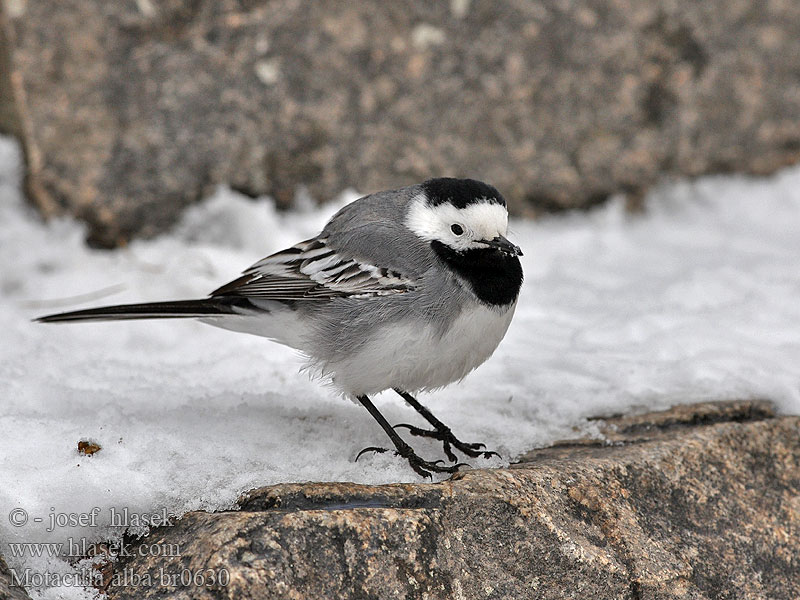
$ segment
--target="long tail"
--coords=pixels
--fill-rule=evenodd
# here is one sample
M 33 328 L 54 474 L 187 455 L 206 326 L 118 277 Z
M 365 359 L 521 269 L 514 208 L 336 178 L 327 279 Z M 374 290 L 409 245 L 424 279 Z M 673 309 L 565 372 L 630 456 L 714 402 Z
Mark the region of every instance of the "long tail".
M 108 306 L 48 315 L 33 319 L 37 322 L 49 323 L 60 322 L 143 319 L 172 318 L 194 318 L 230 314 L 242 314 L 235 307 L 245 308 L 249 304 L 246 299 L 240 298 L 213 297 L 207 299 L 172 301 Z

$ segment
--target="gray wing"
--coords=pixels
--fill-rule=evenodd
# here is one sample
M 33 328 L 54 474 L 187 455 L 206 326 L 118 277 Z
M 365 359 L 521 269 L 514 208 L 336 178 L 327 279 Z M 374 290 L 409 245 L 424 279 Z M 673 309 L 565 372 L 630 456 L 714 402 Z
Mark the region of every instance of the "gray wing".
M 344 256 L 326 245 L 325 239 L 315 238 L 300 243 L 287 249 L 264 258 L 246 270 L 241 277 L 215 290 L 211 296 L 231 295 L 274 300 L 321 300 L 347 296 L 363 297 L 401 293 L 414 289 L 414 281 L 393 270 Z
M 413 187 L 389 192 L 383 192 L 362 198 L 346 206 L 334 215 L 319 235 L 261 260 L 246 270 L 241 277 L 212 292 L 211 296 L 232 295 L 275 300 L 321 300 L 339 297 L 364 297 L 405 293 L 414 289 L 432 262 L 432 252 L 428 246 L 404 226 L 405 207 L 417 189 Z

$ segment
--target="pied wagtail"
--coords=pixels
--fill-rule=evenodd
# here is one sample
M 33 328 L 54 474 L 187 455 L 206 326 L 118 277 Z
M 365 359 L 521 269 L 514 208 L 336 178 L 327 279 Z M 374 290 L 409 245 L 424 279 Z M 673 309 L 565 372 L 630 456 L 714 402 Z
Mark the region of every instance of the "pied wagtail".
M 372 194 L 352 202 L 333 216 L 319 235 L 264 258 L 245 271 L 242 276 L 212 292 L 208 298 L 101 307 L 40 317 L 39 322 L 59 322 L 153 318 L 194 318 L 219 327 L 263 336 L 301 351 L 308 358 L 308 366 L 365 407 L 390 438 L 400 456 L 406 458 L 416 473 L 428 477 L 433 472 L 455 472 L 461 465 L 422 460 L 394 429 L 403 426 L 413 435 L 439 439 L 450 462 L 457 463 L 452 447 L 471 457 L 492 455 L 483 444 L 462 442 L 411 394 L 419 391 L 436 389 L 462 378 L 490 357 L 504 336 L 512 318 L 523 279 L 519 248 L 506 238 L 508 215 L 504 198 L 494 187 L 471 179 L 436 178 L 410 187 Z M 391 387 L 431 424 L 430 430 L 403 423 L 392 428 L 368 397 Z M 361 452 L 386 450 L 370 446 Z

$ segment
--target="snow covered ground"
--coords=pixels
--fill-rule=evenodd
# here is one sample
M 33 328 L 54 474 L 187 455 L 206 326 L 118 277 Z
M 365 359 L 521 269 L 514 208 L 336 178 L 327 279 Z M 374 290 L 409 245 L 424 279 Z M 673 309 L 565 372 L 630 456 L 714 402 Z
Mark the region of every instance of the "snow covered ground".
M 19 151 L 8 139 L 0 139 L 0 549 L 17 573 L 75 574 L 74 560 L 11 556 L 9 543 L 93 541 L 120 534 L 109 528 L 110 508 L 138 513 L 230 508 L 240 493 L 256 486 L 288 481 L 339 480 L 373 483 L 419 480 L 404 461 L 387 454 L 352 460 L 362 447 L 389 443 L 366 411 L 297 372 L 302 362 L 292 351 L 262 339 L 184 321 L 49 325 L 31 323 L 36 315 L 105 303 L 200 297 L 263 256 L 316 233 L 334 210 L 356 196 L 352 193 L 322 208 L 279 214 L 268 200 L 254 202 L 224 188 L 189 213 L 173 233 L 111 252 L 86 249 L 82 226 L 68 219 L 42 224 L 20 197 Z M 595 212 L 513 224 L 511 238 L 523 248 L 526 280 L 515 320 L 495 356 L 462 383 L 420 398 L 466 441 L 482 441 L 508 460 L 533 447 L 575 435 L 575 428 L 590 430 L 585 417 L 605 413 L 647 409 L 700 400 L 757 397 L 773 399 L 784 412 L 800 412 L 800 168 L 764 180 L 729 177 L 668 185 L 650 195 L 645 216 L 626 216 L 619 201 Z M 420 420 L 392 393 L 376 399 L 391 423 Z M 89 513 L 95 507 L 101 510 L 91 525 L 50 527 L 51 513 Z M 80 588 L 36 586 L 35 595 L 45 598 L 92 597 Z M 88 437 L 103 447 L 94 457 L 77 454 L 77 442 Z M 421 455 L 439 459 L 441 447 L 411 438 Z M 477 459 L 472 464 L 498 466 L 504 462 Z

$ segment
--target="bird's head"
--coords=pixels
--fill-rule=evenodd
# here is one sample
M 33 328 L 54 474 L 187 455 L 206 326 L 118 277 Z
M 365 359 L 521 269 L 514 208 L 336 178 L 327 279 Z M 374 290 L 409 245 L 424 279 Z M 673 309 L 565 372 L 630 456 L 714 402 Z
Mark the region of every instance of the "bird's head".
M 508 214 L 504 198 L 493 186 L 471 179 L 439 178 L 429 180 L 421 184 L 421 192 L 414 197 L 409 205 L 405 225 L 420 238 L 431 243 L 434 247 L 461 255 L 470 254 L 498 253 L 513 257 L 522 255 L 520 248 L 506 239 L 508 220 Z

